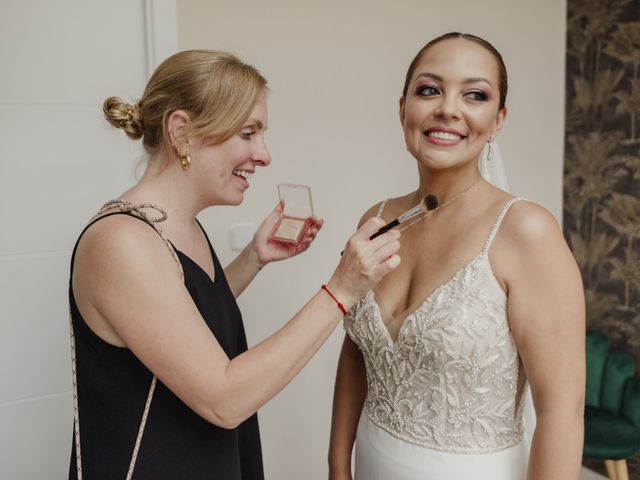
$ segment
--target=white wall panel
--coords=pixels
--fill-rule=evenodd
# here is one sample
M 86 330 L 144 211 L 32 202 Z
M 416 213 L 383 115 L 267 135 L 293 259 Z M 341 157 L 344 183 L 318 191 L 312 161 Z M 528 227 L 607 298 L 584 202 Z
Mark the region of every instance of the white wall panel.
M 70 251 L 85 222 L 103 202 L 121 193 L 133 183 L 135 166 L 142 156 L 142 147 L 108 125 L 102 116 L 101 105 L 106 96 L 117 95 L 129 101 L 139 99 L 151 69 L 161 57 L 173 53 L 177 47 L 174 0 L 0 0 L 0 167 L 0 360 L 0 479 L 23 480 L 64 479 L 68 472 L 72 422 L 67 290 Z
M 0 234 L 0 255 L 51 251 L 70 250 L 76 237 L 83 225 L 103 202 L 120 194 L 131 183 L 137 158 L 142 158 L 142 147 L 127 138 L 122 131 L 111 128 L 104 119 L 99 104 L 92 107 L 56 105 L 0 105 L 0 142 L 3 146 L 3 162 L 9 163 L 0 176 L 0 215 L 5 225 L 11 226 Z
M 122 95 L 140 95 L 146 79 L 145 36 L 142 1 L 122 0 L 97 1 L 67 0 L 46 1 L 38 0 L 3 0 L 0 6 L 0 57 L 2 61 L 2 74 L 0 78 L 0 103 L 44 103 L 93 104 L 104 97 L 118 92 Z
M 2 322 L 2 334 L 0 338 L 0 385 L 0 403 L 71 390 L 67 288 L 69 255 L 65 253 L 0 258 L 0 289 L 4 298 L 0 305 L 0 318 Z
M 68 477 L 73 420 L 71 393 L 64 393 L 56 395 L 19 402 L 0 404 L 0 478 L 8 480 L 56 480 Z

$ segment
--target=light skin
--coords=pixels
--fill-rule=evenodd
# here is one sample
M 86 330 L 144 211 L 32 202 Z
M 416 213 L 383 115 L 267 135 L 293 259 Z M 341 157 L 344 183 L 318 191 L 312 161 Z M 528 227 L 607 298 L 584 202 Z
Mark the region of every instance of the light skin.
M 424 53 L 412 77 L 406 98 L 400 99 L 400 118 L 407 148 L 417 162 L 419 182 L 416 190 L 404 196 L 390 200 L 383 213 L 383 220 L 391 220 L 420 201 L 428 193 L 436 194 L 442 203 L 478 181 L 474 188 L 454 202 L 403 232 L 401 249 L 402 265 L 382 280 L 374 292 L 391 338 L 395 339 L 407 313 L 412 311 L 434 290 L 479 253 L 499 212 L 511 196 L 481 179 L 477 167 L 477 159 L 486 141 L 497 136 L 504 124 L 506 109 L 500 107 L 497 63 L 492 54 L 481 46 L 465 39 L 449 39 L 437 43 Z M 505 217 L 489 252 L 490 264 L 499 283 L 507 294 L 508 322 L 527 378 L 530 383 L 537 420 L 529 461 L 528 480 L 562 480 L 578 478 L 581 460 L 585 377 L 584 347 L 585 319 L 582 283 L 576 263 L 553 216 L 543 208 L 530 202 L 520 201 L 513 205 Z M 346 335 L 339 360 L 335 387 L 329 462 L 331 480 L 351 480 L 351 457 L 359 419 L 367 390 L 363 356 L 352 340 Z M 373 217 L 378 209 L 374 205 L 362 218 L 361 223 Z
M 178 273 L 177 265 L 156 232 L 141 222 L 126 216 L 118 215 L 99 221 L 86 232 L 79 243 L 72 278 L 74 295 L 83 318 L 95 333 L 110 344 L 127 348 L 187 405 L 207 421 L 224 428 L 235 428 L 283 388 L 297 374 L 320 347 L 343 317 L 333 300 L 321 290 L 309 300 L 297 314 L 272 335 L 233 359 L 229 359 L 205 323 Z M 238 175 L 239 171 L 255 172 L 258 167 L 267 167 L 271 160 L 263 138 L 267 123 L 266 99 L 263 94 L 240 131 L 221 144 L 188 136 L 189 116 L 179 109 L 169 116 L 167 126 L 172 152 L 160 152 L 151 157 L 146 171 L 140 182 L 123 194 L 123 198 L 133 203 L 149 202 L 163 206 L 169 218 L 161 224 L 164 233 L 179 250 L 191 258 L 214 279 L 213 261 L 203 234 L 195 221 L 196 215 L 205 208 L 215 205 L 236 205 L 242 202 L 249 183 Z M 399 233 L 389 233 L 369 242 L 369 236 L 382 226 L 381 220 L 370 220 L 349 239 L 343 256 L 327 284 L 332 292 L 348 307 L 401 262 L 397 254 Z M 291 257 L 306 250 L 323 224 L 317 219 L 299 248 L 284 248 L 266 240 L 280 212 L 279 205 L 259 227 L 252 241 L 224 271 L 235 297 L 239 296 L 263 265 Z M 185 172 L 173 151 L 190 154 L 191 166 Z

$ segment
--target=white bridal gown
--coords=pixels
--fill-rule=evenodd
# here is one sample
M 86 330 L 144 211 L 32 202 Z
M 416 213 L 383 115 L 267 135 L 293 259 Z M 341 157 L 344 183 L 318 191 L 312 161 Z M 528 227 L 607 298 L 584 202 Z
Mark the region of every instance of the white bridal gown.
M 525 480 L 529 448 L 523 437 L 523 402 L 526 383 L 507 321 L 506 309 L 507 297 L 494 275 L 488 257 L 489 248 L 506 212 L 518 198 L 514 198 L 507 203 L 498 217 L 482 250 L 476 257 L 430 294 L 417 309 L 406 317 L 395 342 L 390 337 L 374 294 L 371 290 L 353 307 L 345 318 L 345 329 L 362 352 L 366 366 L 368 390 L 357 432 L 355 459 L 355 480 Z

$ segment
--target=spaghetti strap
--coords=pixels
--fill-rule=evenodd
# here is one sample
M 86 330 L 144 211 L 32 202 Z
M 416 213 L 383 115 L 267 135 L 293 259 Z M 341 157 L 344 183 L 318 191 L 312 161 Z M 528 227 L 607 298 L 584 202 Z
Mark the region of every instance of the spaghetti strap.
M 384 200 L 380 203 L 376 216 L 378 218 L 380 218 L 385 207 L 389 199 L 388 198 Z
M 122 199 L 115 199 L 109 201 L 102 206 L 92 219 L 92 221 L 101 217 L 106 212 L 114 208 L 118 209 L 124 213 L 128 213 L 144 221 L 152 227 L 157 232 L 172 256 L 178 268 L 180 277 L 184 280 L 184 272 L 180 261 L 173 245 L 164 234 L 162 229 L 159 224 L 167 219 L 168 215 L 164 209 L 157 205 L 149 203 L 135 204 Z M 147 210 L 155 211 L 158 216 L 152 216 Z
M 83 229 L 79 235 L 73 249 L 70 264 L 70 275 L 72 275 L 75 261 L 75 258 L 78 246 L 81 239 L 89 228 L 94 224 L 99 221 L 105 218 L 115 215 L 126 215 L 130 217 L 135 218 L 147 224 L 152 228 L 153 227 L 149 222 L 142 218 L 134 215 L 128 212 L 117 211 L 105 214 L 101 216 L 94 216 L 89 222 Z
M 489 249 L 502 222 L 506 214 L 512 205 L 517 202 L 524 199 L 517 197 L 512 197 L 506 204 L 498 216 L 493 226 L 488 238 L 485 243 L 483 250 L 484 253 L 488 252 Z

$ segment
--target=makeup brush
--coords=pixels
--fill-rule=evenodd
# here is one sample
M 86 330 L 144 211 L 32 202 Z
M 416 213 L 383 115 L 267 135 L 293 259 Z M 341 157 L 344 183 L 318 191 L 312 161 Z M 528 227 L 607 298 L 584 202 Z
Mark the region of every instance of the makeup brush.
M 369 238 L 371 240 L 385 233 L 391 229 L 414 217 L 419 214 L 434 210 L 438 207 L 439 203 L 437 197 L 434 195 L 430 194 L 424 197 L 422 202 L 404 213 L 381 228 Z
M 439 204 L 437 197 L 435 195 L 429 194 L 416 206 L 407 211 L 392 221 L 383 226 L 375 233 L 368 238 L 371 240 L 385 233 L 391 229 L 412 218 L 421 213 L 425 213 L 437 209 Z M 343 255 L 344 251 L 339 255 Z

